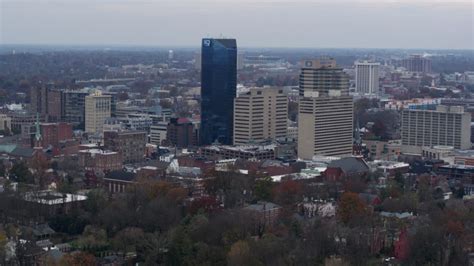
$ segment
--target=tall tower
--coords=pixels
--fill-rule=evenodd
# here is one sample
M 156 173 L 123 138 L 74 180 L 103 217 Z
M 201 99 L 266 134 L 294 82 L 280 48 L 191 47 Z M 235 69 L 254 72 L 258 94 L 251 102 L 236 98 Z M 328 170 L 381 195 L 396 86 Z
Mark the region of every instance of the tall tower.
M 264 88 L 250 88 L 248 92 L 240 93 L 234 100 L 234 136 L 233 141 L 234 145 L 242 145 L 254 142 L 258 143 L 270 139 L 283 138 L 287 136 L 288 120 L 288 99 L 287 95 L 282 88 L 262 87 Z
M 380 63 L 377 63 L 365 61 L 356 61 L 355 64 L 355 75 L 356 91 L 361 94 L 379 94 L 379 69 Z
M 235 39 L 210 39 L 206 38 L 202 40 L 201 59 L 201 125 L 200 140 L 202 145 L 208 145 L 215 142 L 223 144 L 232 144 L 233 128 L 233 102 L 236 95 L 237 71 L 237 47 Z
M 40 127 L 39 118 L 39 113 L 36 114 L 35 129 L 34 145 L 34 149 L 42 149 L 42 139 Z
M 331 156 L 352 155 L 353 143 L 353 100 L 348 91 L 348 78 L 341 68 L 338 68 L 334 59 L 326 58 L 318 60 L 304 61 L 300 76 L 300 99 L 298 121 L 298 157 L 304 159 L 310 159 L 316 155 Z
M 97 92 L 95 94 L 89 95 L 85 97 L 85 132 L 93 134 L 98 133 L 102 133 L 105 120 L 111 116 L 111 95 L 103 95 Z

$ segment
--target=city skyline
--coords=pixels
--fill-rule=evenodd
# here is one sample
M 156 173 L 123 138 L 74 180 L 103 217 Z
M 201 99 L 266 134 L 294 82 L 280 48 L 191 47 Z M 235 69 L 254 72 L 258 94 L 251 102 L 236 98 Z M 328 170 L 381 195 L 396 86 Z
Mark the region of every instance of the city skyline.
M 472 3 L 468 1 L 447 2 L 443 1 L 356 1 L 276 1 L 187 1 L 148 1 L 132 2 L 128 0 L 116 1 L 81 1 L 71 0 L 66 3 L 55 1 L 19 1 L 1 0 L 0 43 L 7 44 L 95 45 L 153 46 L 197 46 L 201 37 L 217 37 L 222 36 L 239 39 L 239 47 L 338 48 L 385 48 L 462 49 L 473 49 L 474 43 Z M 94 26 L 94 31 L 88 30 Z

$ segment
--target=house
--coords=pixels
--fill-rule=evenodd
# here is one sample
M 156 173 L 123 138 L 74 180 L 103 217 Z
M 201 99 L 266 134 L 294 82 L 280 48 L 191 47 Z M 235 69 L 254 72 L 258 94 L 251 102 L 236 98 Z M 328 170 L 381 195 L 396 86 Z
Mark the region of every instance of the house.
M 395 257 L 399 260 L 404 260 L 408 258 L 409 252 L 409 244 L 408 233 L 406 229 L 403 229 L 400 233 L 397 241 L 395 242 L 394 247 L 394 253 Z

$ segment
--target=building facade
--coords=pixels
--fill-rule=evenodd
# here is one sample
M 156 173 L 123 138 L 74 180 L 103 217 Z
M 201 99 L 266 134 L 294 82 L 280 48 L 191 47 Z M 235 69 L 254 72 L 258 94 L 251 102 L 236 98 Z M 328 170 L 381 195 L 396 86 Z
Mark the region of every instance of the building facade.
M 283 138 L 287 136 L 288 102 L 287 95 L 280 88 L 263 87 L 265 88 L 250 88 L 250 90 L 237 96 L 234 100 L 234 126 L 233 141 L 234 145 L 242 145 L 252 143 L 257 143 L 269 140 L 274 140 L 278 138 Z
M 102 95 L 96 92 L 96 94 L 85 96 L 85 132 L 92 134 L 102 133 L 105 120 L 111 116 L 111 96 L 107 95 Z
M 353 99 L 348 92 L 348 78 L 341 68 L 337 68 L 335 60 L 331 59 L 320 59 L 322 60 L 304 61 L 300 76 L 300 99 L 298 121 L 298 157 L 304 159 L 312 159 L 314 155 L 335 156 L 348 155 L 352 154 L 353 144 Z
M 355 64 L 355 79 L 356 91 L 361 94 L 379 94 L 379 71 L 380 63 L 377 63 L 365 61 L 356 61 Z
M 168 123 L 166 122 L 159 122 L 156 124 L 151 126 L 150 129 L 150 143 L 160 146 L 164 140 L 166 140 L 167 133 L 167 129 Z
M 87 92 L 81 91 L 62 91 L 62 117 L 63 121 L 77 125 L 85 123 L 85 97 L 89 95 Z
M 124 131 L 120 132 L 112 131 L 104 131 L 104 145 L 106 149 L 118 152 L 122 155 L 123 163 L 134 163 L 139 162 L 143 160 L 145 154 L 145 150 L 147 134 L 145 131 Z
M 200 138 L 201 144 L 206 145 L 216 142 L 223 144 L 232 144 L 233 128 L 233 101 L 236 95 L 237 71 L 237 47 L 235 39 L 202 39 L 201 60 L 201 125 Z
M 185 118 L 171 118 L 167 126 L 166 135 L 166 139 L 169 144 L 176 147 L 181 148 L 186 148 L 192 146 L 196 146 L 197 142 L 196 140 L 197 134 L 193 124 L 189 119 Z
M 5 114 L 0 114 L 0 131 L 2 131 L 6 132 L 6 131 L 10 132 L 12 127 L 11 123 L 12 121 L 11 117 L 10 117 Z
M 402 67 L 406 68 L 408 71 L 413 72 L 426 73 L 430 73 L 431 71 L 431 59 L 424 57 L 420 55 L 411 55 L 409 58 L 403 59 L 401 63 Z
M 451 146 L 457 149 L 471 149 L 471 130 L 470 126 L 471 122 L 471 114 L 464 111 L 464 108 L 459 106 L 450 106 L 438 105 L 436 110 L 414 110 L 406 109 L 402 111 L 402 125 L 401 129 L 402 143 L 402 152 L 421 154 L 423 145 L 429 147 L 436 146 Z
M 102 172 L 121 170 L 123 166 L 122 163 L 122 157 L 120 153 L 111 151 L 106 151 L 98 149 L 90 149 L 84 150 L 79 151 L 79 165 L 87 171 Z

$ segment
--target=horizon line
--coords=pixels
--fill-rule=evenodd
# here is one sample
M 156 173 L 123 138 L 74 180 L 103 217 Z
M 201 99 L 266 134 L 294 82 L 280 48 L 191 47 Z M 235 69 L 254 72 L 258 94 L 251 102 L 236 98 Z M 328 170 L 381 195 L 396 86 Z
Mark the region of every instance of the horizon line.
M 111 48 L 169 48 L 194 49 L 198 49 L 202 46 L 198 45 L 166 45 L 144 44 L 82 44 L 38 43 L 0 43 L 0 47 L 16 46 L 47 47 L 58 47 L 81 48 L 100 48 L 104 49 Z M 244 46 L 238 46 L 238 48 L 247 49 L 302 49 L 306 50 L 313 49 L 338 49 L 383 50 L 424 50 L 431 51 L 435 50 L 460 51 L 474 51 L 474 47 L 470 48 L 431 48 L 413 47 L 409 48 L 393 47 L 344 47 L 340 46 L 328 47 L 320 46 L 322 47 L 294 46 L 267 46 L 249 45 Z

